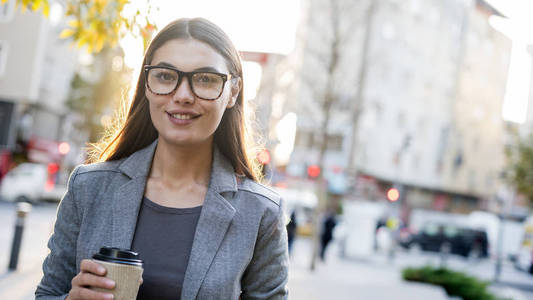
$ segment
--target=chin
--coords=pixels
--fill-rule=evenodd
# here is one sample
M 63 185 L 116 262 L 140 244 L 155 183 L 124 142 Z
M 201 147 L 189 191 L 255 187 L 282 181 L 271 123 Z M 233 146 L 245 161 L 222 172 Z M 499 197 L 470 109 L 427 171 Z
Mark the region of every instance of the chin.
M 162 138 L 167 144 L 182 147 L 192 147 L 190 146 L 200 147 L 204 146 L 211 145 L 213 139 L 209 137 L 205 138 L 201 138 L 188 136 L 187 137 L 183 136 L 171 136 L 173 135 L 168 136 L 160 135 L 160 139 Z

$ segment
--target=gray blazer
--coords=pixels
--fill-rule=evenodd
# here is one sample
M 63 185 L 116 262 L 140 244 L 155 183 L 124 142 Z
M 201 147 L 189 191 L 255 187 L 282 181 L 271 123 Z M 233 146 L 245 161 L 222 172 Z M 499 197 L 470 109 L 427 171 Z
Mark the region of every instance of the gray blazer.
M 215 149 L 210 182 L 196 230 L 189 261 L 183 283 L 181 299 L 287 299 L 288 262 L 287 239 L 281 200 L 276 193 L 246 178 L 237 178 L 230 163 L 219 151 Z M 43 264 L 43 277 L 36 291 L 36 299 L 64 299 L 71 288 L 71 280 L 80 270 L 80 260 L 89 258 L 103 246 L 130 248 L 134 234 L 138 214 L 157 141 L 122 160 L 78 166 L 69 177 L 68 189 L 59 206 L 54 231 L 48 243 L 50 251 Z

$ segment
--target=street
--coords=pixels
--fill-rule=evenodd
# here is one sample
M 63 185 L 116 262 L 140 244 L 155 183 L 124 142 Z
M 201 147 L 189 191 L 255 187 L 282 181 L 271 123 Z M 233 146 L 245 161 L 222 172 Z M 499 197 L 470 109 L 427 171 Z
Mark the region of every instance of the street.
M 427 253 L 411 253 L 403 251 L 396 253 L 394 260 L 390 261 L 387 255 L 379 253 L 365 259 L 354 259 L 340 258 L 339 244 L 333 242 L 327 253 L 325 262 L 319 262 L 314 272 L 309 271 L 311 244 L 308 238 L 298 237 L 295 242 L 292 255 L 289 280 L 290 298 L 299 300 L 328 299 L 419 299 L 445 300 L 450 299 L 440 287 L 417 283 L 406 282 L 401 279 L 401 270 L 408 266 L 420 266 L 426 264 L 439 265 L 442 259 L 439 255 Z M 0 299 L 24 300 L 33 299 L 33 292 L 41 276 L 41 263 L 47 252 L 46 242 L 51 232 L 56 210 L 55 204 L 47 203 L 34 206 L 27 218 L 17 272 L 8 273 L 7 270 L 14 226 L 16 204 L 0 202 L 0 225 L 3 229 L 0 234 Z M 533 299 L 533 276 L 514 269 L 511 263 L 506 262 L 503 266 L 499 284 L 492 284 L 491 289 L 497 294 L 514 300 Z M 494 263 L 490 260 L 470 260 L 450 256 L 446 261 L 447 266 L 460 271 L 464 271 L 485 280 L 492 280 L 494 273 Z

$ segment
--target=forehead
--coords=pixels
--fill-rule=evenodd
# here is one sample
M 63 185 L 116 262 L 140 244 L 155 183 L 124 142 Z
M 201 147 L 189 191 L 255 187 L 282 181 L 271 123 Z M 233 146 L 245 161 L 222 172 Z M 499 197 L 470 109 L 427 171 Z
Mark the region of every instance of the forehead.
M 219 53 L 206 43 L 193 39 L 174 39 L 166 42 L 154 52 L 153 58 L 150 64 L 152 65 L 156 65 L 162 62 L 168 63 L 182 71 L 192 71 L 200 68 L 211 67 L 222 73 L 228 73 L 225 60 Z

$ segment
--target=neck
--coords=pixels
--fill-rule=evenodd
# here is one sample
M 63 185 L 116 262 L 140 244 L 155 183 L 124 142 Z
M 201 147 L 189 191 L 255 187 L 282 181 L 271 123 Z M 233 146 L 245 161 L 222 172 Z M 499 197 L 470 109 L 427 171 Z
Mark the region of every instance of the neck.
M 174 186 L 180 186 L 194 183 L 207 186 L 209 182 L 210 176 L 213 152 L 212 142 L 204 145 L 189 147 L 183 147 L 169 144 L 160 138 L 155 151 L 149 177 L 157 179 Z

